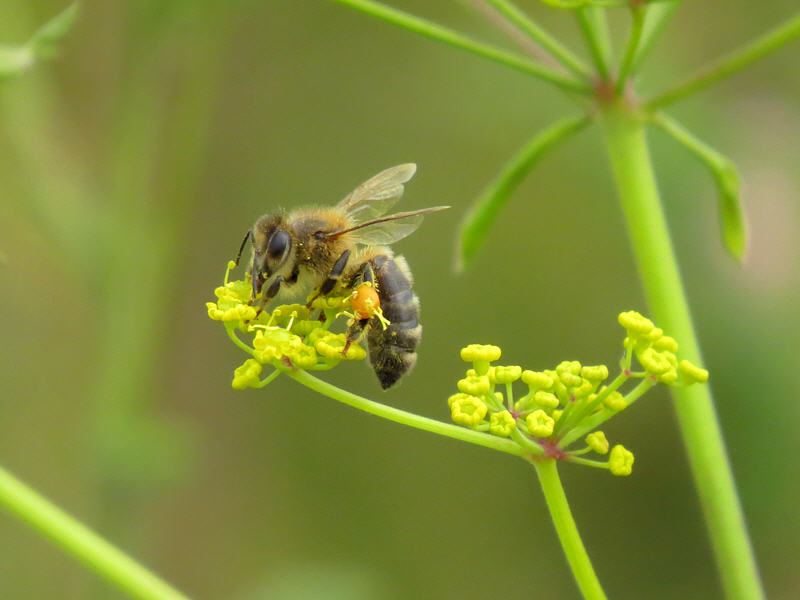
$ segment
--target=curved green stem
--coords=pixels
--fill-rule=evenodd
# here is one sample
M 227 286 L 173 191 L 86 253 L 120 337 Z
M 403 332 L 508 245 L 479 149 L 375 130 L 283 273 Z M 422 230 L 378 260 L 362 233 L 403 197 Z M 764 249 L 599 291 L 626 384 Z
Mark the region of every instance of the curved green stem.
M 358 409 L 382 418 L 429 432 L 482 446 L 517 456 L 526 456 L 526 451 L 514 442 L 506 438 L 502 438 L 421 416 L 373 401 L 354 394 L 317 378 L 302 369 L 292 372 L 286 371 L 287 375 L 303 385 L 323 395 Z
M 0 506 L 4 507 L 13 515 L 32 526 L 53 542 L 134 598 L 145 600 L 188 600 L 187 597 L 56 506 L 0 467 Z
M 550 459 L 539 461 L 533 461 L 554 525 L 571 570 L 583 595 L 586 600 L 605 600 L 606 596 L 595 573 L 574 521 L 559 477 L 555 460 Z
M 633 60 L 633 69 L 637 71 L 641 64 L 649 53 L 654 43 L 661 33 L 672 15 L 680 4 L 680 0 L 673 0 L 671 1 L 648 5 L 646 9 L 643 25 L 640 43 Z
M 775 28 L 744 46 L 702 68 L 682 82 L 653 98 L 646 103 L 647 108 L 652 110 L 677 101 L 700 90 L 725 77 L 747 66 L 756 60 L 775 50 L 784 44 L 800 36 L 800 14 Z
M 695 364 L 702 364 L 700 351 L 659 195 L 645 134 L 644 121 L 632 108 L 620 105 L 610 105 L 603 112 L 604 136 L 639 273 L 654 318 L 664 329 L 681 342 L 682 353 Z M 729 599 L 758 600 L 764 597 L 756 565 L 714 407 L 709 385 L 697 385 L 681 388 L 672 388 L 674 403 L 695 481 L 704 511 L 724 589 Z
M 333 0 L 370 15 L 387 21 L 397 26 L 481 56 L 549 82 L 566 91 L 587 93 L 590 87 L 585 83 L 516 55 L 480 42 L 447 28 L 373 0 Z

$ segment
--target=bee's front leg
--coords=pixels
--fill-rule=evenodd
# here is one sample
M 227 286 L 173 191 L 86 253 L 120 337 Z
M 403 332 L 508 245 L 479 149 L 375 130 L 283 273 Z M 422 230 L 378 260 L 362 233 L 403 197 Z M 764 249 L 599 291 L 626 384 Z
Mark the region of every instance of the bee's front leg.
M 314 301 L 320 296 L 329 294 L 333 290 L 340 279 L 350 257 L 351 252 L 348 248 L 341 255 L 334 264 L 329 273 L 317 292 L 312 297 L 306 305 L 309 309 Z
M 349 324 L 346 336 L 346 342 L 341 354 L 344 356 L 354 342 L 357 344 L 366 332 L 370 321 L 369 317 L 364 319 L 353 319 Z
M 284 279 L 281 275 L 277 275 L 263 294 L 256 314 L 256 317 L 262 312 L 268 302 L 274 298 L 278 294 L 280 287 L 284 280 Z

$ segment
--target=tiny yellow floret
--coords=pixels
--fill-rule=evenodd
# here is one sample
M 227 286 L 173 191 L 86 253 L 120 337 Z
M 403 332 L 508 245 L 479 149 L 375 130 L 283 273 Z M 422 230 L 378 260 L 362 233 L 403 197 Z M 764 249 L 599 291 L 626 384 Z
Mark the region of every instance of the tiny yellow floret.
M 581 370 L 581 376 L 596 385 L 608 378 L 608 369 L 606 365 L 599 365 L 595 366 L 584 366 Z
M 613 411 L 618 412 L 626 408 L 627 404 L 624 398 L 621 393 L 617 391 L 613 391 L 604 400 L 604 405 L 608 408 Z
M 549 390 L 553 384 L 553 379 L 545 373 L 528 370 L 524 370 L 521 375 L 522 381 L 530 387 L 531 391 L 542 390 Z
M 544 438 L 550 436 L 553 432 L 555 423 L 554 419 L 546 414 L 544 410 L 538 409 L 530 413 L 526 418 L 526 424 L 530 433 L 535 437 Z
M 260 382 L 259 378 L 262 371 L 262 365 L 257 361 L 253 359 L 247 359 L 242 365 L 235 369 L 232 384 L 233 389 L 242 390 L 251 387 L 256 387 Z
M 479 396 L 489 392 L 491 387 L 489 379 L 487 376 L 482 376 L 476 375 L 474 376 L 468 376 L 465 378 L 458 381 L 457 386 L 461 392 L 475 396 Z
M 607 454 L 609 450 L 609 443 L 603 431 L 596 431 L 586 436 L 585 440 L 588 446 L 595 452 L 602 455 Z
M 471 344 L 461 349 L 460 353 L 461 359 L 467 362 L 490 362 L 499 360 L 501 354 L 501 350 L 498 346 L 490 345 Z
M 489 430 L 492 434 L 504 437 L 509 437 L 516 427 L 516 422 L 513 416 L 506 410 L 494 413 L 490 417 L 490 423 Z
M 512 383 L 520 378 L 522 371 L 521 366 L 496 366 L 489 369 L 489 375 L 488 373 L 491 383 L 504 384 Z
M 681 360 L 678 365 L 678 369 L 680 372 L 689 383 L 704 383 L 708 381 L 709 376 L 709 372 L 705 369 L 699 367 L 687 360 Z
M 454 422 L 463 426 L 472 427 L 477 425 L 482 422 L 488 410 L 486 404 L 478 398 L 473 396 L 465 395 L 465 397 L 457 399 L 451 403 L 451 417 Z
M 659 352 L 651 348 L 647 348 L 636 356 L 639 360 L 639 361 L 648 373 L 658 375 L 668 372 L 672 366 L 668 357 L 665 352 Z
M 533 397 L 533 400 L 536 405 L 549 409 L 553 409 L 558 407 L 560 403 L 558 398 L 554 394 L 540 390 L 535 393 Z
M 634 455 L 623 446 L 618 444 L 611 451 L 608 462 L 611 473 L 618 476 L 627 476 L 631 474 L 634 461 Z
M 677 341 L 673 338 L 669 336 L 662 336 L 657 340 L 653 343 L 653 347 L 657 350 L 662 351 L 666 351 L 674 353 L 678 350 L 678 345 Z

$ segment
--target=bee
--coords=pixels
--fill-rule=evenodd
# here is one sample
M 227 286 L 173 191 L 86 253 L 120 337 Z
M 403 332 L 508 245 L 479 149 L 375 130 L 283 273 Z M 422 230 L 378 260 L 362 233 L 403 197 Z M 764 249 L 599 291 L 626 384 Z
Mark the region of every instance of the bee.
M 297 295 L 308 289 L 315 291 L 308 302 L 333 292 L 353 292 L 354 317 L 348 327 L 347 346 L 366 335 L 370 363 L 383 389 L 388 389 L 413 367 L 417 359 L 415 350 L 421 339 L 422 328 L 419 322 L 419 299 L 412 290 L 412 276 L 405 258 L 394 255 L 388 245 L 408 236 L 420 226 L 424 214 L 450 208 L 440 206 L 383 216 L 403 196 L 404 186 L 415 174 L 416 164 L 408 163 L 389 168 L 363 183 L 332 208 L 301 208 L 288 213 L 269 213 L 260 217 L 246 235 L 237 254 L 237 265 L 248 240 L 253 244 L 252 260 L 248 269 L 252 282 L 251 305 L 261 293 L 259 311 L 281 292 Z

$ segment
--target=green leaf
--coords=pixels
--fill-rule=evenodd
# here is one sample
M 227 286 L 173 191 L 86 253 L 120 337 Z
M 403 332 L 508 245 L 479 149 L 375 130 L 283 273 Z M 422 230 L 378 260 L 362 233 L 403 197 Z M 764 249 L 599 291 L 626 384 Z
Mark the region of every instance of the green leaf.
M 469 210 L 461 227 L 456 270 L 461 271 L 468 266 L 484 242 L 497 216 L 512 194 L 539 159 L 543 156 L 558 142 L 577 132 L 588 124 L 590 120 L 587 115 L 559 120 L 531 139 L 505 166 L 497 178 L 488 187 Z
M 723 243 L 730 254 L 739 261 L 743 260 L 747 244 L 747 237 L 743 211 L 741 206 L 740 179 L 736 166 L 730 160 L 726 159 L 722 162 L 717 164 L 709 164 L 717 186 L 719 197 L 719 206 Z
M 739 262 L 743 260 L 747 245 L 747 235 L 741 202 L 740 176 L 734 162 L 700 140 L 676 121 L 665 114 L 661 113 L 653 117 L 653 121 L 688 149 L 707 166 L 711 173 L 717 188 L 719 200 L 720 221 L 723 244 L 729 253 Z

